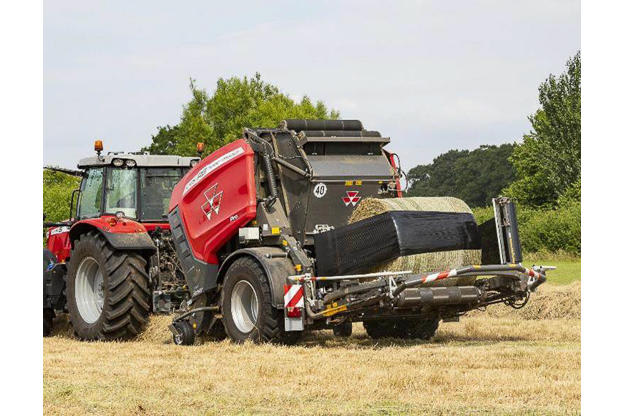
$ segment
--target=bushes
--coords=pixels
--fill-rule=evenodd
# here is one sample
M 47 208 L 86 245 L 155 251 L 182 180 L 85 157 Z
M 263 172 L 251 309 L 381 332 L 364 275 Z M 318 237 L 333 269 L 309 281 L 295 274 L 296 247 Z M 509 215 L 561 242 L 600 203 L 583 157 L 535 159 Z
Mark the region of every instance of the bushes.
M 517 212 L 520 238 L 524 254 L 541 251 L 556 252 L 563 252 L 574 255 L 581 255 L 581 203 L 576 201 L 568 201 L 557 208 L 549 210 L 517 206 Z M 478 225 L 493 217 L 493 211 L 491 207 L 481 207 L 473 209 Z
M 71 196 L 72 191 L 79 187 L 80 178 L 65 174 L 60 172 L 56 172 L 45 169 L 43 171 L 43 213 L 46 214 L 46 221 L 51 222 L 61 221 L 68 219 Z

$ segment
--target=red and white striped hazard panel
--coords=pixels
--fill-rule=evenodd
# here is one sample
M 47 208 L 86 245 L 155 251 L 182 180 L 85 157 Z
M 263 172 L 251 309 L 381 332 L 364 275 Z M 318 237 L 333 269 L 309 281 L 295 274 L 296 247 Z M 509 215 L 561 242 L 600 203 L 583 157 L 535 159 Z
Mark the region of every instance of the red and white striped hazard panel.
M 284 287 L 284 299 L 285 321 L 285 331 L 299 331 L 303 330 L 303 311 L 304 305 L 303 290 L 303 286 L 298 284 L 289 285 L 285 284 Z

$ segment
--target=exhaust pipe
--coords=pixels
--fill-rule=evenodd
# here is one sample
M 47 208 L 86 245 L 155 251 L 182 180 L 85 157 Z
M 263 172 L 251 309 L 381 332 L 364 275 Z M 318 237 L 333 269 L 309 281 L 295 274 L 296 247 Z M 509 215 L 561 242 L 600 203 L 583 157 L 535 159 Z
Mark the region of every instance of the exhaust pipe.
M 417 288 L 408 288 L 401 292 L 397 297 L 396 306 L 400 308 L 408 308 L 429 305 L 465 305 L 476 304 L 480 302 L 483 294 L 481 290 L 474 286 L 459 286 L 455 287 L 439 287 Z

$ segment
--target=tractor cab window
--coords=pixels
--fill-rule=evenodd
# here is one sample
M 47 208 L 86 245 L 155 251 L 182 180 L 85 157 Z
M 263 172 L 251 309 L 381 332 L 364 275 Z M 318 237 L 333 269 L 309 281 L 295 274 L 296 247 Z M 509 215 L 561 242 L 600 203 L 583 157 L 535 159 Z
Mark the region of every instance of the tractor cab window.
M 86 218 L 100 216 L 102 197 L 103 173 L 103 168 L 92 168 L 87 170 L 85 177 L 83 177 L 80 188 L 80 202 L 78 210 L 78 218 Z
M 166 219 L 168 213 L 171 194 L 174 187 L 182 177 L 184 173 L 181 168 L 143 168 L 141 171 L 141 188 L 140 192 L 141 198 L 141 220 L 146 221 L 162 221 Z
M 120 211 L 127 217 L 132 218 L 137 218 L 137 169 L 109 168 L 108 171 L 106 184 L 105 213 L 110 214 L 114 214 Z

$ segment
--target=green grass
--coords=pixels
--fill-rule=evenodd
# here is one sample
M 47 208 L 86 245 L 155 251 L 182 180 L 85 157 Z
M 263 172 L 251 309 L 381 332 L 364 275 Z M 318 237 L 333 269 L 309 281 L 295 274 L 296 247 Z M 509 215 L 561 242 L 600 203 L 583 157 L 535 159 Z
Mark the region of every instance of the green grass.
M 532 253 L 524 256 L 523 264 L 526 266 L 534 265 L 543 265 L 556 266 L 558 269 L 547 272 L 547 282 L 555 284 L 568 284 L 574 281 L 581 279 L 581 258 L 577 257 L 555 254 Z

